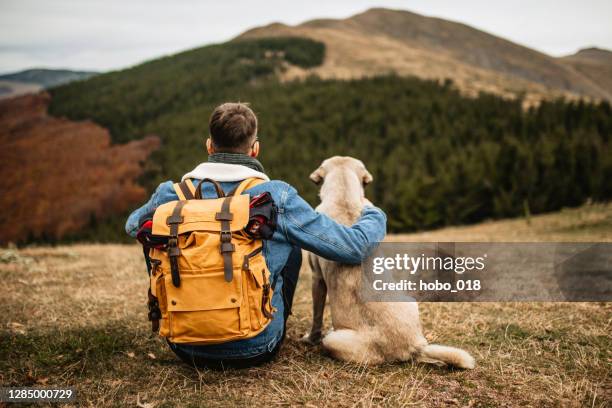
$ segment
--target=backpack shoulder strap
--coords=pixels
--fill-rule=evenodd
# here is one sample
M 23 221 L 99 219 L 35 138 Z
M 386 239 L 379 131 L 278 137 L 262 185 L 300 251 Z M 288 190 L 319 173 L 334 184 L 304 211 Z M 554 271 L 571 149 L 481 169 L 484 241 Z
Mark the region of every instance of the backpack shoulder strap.
M 179 183 L 176 183 L 173 185 L 175 192 L 178 196 L 180 200 L 189 200 L 195 198 L 195 187 L 190 179 L 187 179 Z
M 246 190 L 250 188 L 254 187 L 265 182 L 266 181 L 258 178 L 247 178 L 240 183 L 233 192 L 232 192 L 228 195 L 239 195 L 241 194 Z

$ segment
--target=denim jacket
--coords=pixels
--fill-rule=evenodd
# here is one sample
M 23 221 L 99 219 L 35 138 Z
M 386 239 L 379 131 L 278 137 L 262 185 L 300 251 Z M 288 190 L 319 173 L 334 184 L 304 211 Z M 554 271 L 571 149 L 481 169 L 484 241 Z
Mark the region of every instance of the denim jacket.
M 284 331 L 283 304 L 281 292 L 283 283 L 280 274 L 294 245 L 336 262 L 350 264 L 358 264 L 363 261 L 372 245 L 383 240 L 386 232 L 386 216 L 382 210 L 372 206 L 365 207 L 358 221 L 350 227 L 339 224 L 327 216 L 317 212 L 304 200 L 299 196 L 295 188 L 282 181 L 272 180 L 253 187 L 246 192 L 255 195 L 265 191 L 270 193 L 278 208 L 277 228 L 271 240 L 264 241 L 263 254 L 273 280 L 276 279 L 276 285 L 271 304 L 276 308 L 273 320 L 263 332 L 252 338 L 213 345 L 193 346 L 178 344 L 172 345 L 187 352 L 206 358 L 218 359 L 251 357 L 272 350 L 280 340 Z M 129 216 L 126 225 L 126 232 L 134 238 L 139 227 L 138 222 L 144 216 L 152 214 L 159 205 L 178 199 L 171 181 L 161 183 L 148 202 Z M 206 198 L 216 198 L 213 186 L 206 182 L 202 187 L 202 195 Z M 222 182 L 223 191 L 230 191 L 237 186 L 238 182 Z M 193 180 L 196 186 L 200 180 Z

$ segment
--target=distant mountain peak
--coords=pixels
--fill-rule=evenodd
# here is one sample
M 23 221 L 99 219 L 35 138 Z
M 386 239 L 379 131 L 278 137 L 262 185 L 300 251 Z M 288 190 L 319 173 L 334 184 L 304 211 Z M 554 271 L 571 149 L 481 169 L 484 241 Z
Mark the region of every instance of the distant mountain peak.
M 363 11 L 365 12 L 358 13 L 351 17 L 352 18 L 362 16 L 369 16 L 402 14 L 404 15 L 423 16 L 408 10 L 402 9 L 395 9 L 383 7 L 373 7 Z
M 574 54 L 567 57 L 574 57 L 578 57 L 594 59 L 612 59 L 612 51 L 605 49 L 593 46 L 593 47 L 582 48 Z
M 97 72 L 89 71 L 80 71 L 65 69 L 35 68 L 32 68 L 17 72 L 1 75 L 0 76 L 0 80 L 9 81 L 16 81 L 24 83 L 31 83 L 46 87 L 54 86 L 64 84 L 76 80 L 85 79 L 97 74 Z
M 580 49 L 577 53 L 590 53 L 594 52 L 601 53 L 605 53 L 609 54 L 612 53 L 612 51 L 605 49 L 593 46 L 592 47 L 588 47 Z

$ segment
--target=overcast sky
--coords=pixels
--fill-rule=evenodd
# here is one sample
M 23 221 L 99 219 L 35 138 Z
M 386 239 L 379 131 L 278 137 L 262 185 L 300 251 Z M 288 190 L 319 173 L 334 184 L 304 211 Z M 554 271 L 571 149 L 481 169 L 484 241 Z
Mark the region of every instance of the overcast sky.
M 375 6 L 402 9 L 461 22 L 555 56 L 573 53 L 580 48 L 594 45 L 612 50 L 612 0 L 590 0 L 576 1 L 554 0 L 506 1 L 468 0 L 384 0 L 378 1 L 356 0 L 313 0 L 303 1 L 273 0 L 214 0 L 4 0 L 0 0 L 0 73 L 35 67 L 44 67 L 101 70 L 117 69 L 136 64 L 145 60 L 206 44 L 225 41 L 250 28 L 276 21 L 293 24 L 320 17 L 346 17 Z

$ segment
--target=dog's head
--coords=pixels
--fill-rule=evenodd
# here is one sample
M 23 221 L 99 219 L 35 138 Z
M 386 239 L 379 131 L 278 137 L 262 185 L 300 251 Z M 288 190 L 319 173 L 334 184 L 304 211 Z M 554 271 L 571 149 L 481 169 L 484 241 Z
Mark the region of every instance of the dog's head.
M 348 156 L 334 156 L 324 161 L 310 176 L 310 178 L 315 184 L 320 185 L 324 182 L 326 177 L 331 174 L 338 171 L 345 172 L 350 172 L 354 174 L 360 182 L 363 187 L 373 181 L 373 177 L 368 171 L 362 161 Z

